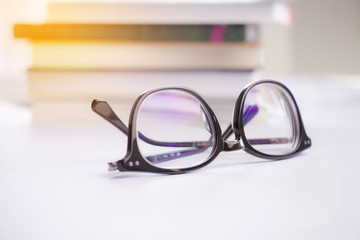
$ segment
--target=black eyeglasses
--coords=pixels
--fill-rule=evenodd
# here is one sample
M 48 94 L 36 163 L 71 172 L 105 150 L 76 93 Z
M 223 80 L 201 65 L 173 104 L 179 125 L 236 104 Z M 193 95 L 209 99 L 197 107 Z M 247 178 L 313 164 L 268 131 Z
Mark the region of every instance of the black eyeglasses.
M 201 168 L 213 161 L 220 152 L 244 149 L 247 152 L 258 157 L 274 160 L 278 160 L 288 158 L 310 147 L 311 141 L 305 131 L 298 107 L 293 96 L 287 87 L 278 82 L 270 80 L 262 80 L 248 85 L 241 92 L 235 104 L 232 124 L 222 133 L 219 123 L 214 113 L 207 103 L 195 92 L 187 88 L 173 87 L 154 89 L 147 91 L 137 98 L 131 111 L 129 123 L 129 128 L 121 121 L 105 100 L 94 99 L 92 103 L 92 110 L 98 114 L 128 136 L 128 144 L 126 156 L 118 162 L 109 162 L 109 171 L 143 171 L 161 173 L 182 173 Z M 236 135 L 234 141 L 227 141 L 232 134 Z

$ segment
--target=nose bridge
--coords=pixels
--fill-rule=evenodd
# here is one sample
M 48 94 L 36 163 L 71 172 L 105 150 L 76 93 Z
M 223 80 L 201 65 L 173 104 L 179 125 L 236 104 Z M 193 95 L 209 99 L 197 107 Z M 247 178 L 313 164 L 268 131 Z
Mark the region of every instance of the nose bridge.
M 224 151 L 233 151 L 242 149 L 242 147 L 239 141 L 224 141 Z

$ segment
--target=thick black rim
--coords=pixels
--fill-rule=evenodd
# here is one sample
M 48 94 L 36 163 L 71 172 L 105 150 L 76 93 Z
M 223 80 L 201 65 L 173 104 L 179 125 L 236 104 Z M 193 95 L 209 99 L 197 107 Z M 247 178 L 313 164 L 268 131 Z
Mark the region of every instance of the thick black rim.
M 273 80 L 262 80 L 250 84 L 245 87 L 240 94 L 235 104 L 233 118 L 233 130 L 237 139 L 242 141 L 244 146 L 244 150 L 249 153 L 258 157 L 274 160 L 278 160 L 285 159 L 291 157 L 296 153 L 302 151 L 311 146 L 311 140 L 307 135 L 305 131 L 303 123 L 298 106 L 293 95 L 289 89 L 283 84 Z M 294 106 L 294 111 L 298 121 L 297 125 L 299 134 L 296 147 L 294 147 L 292 151 L 286 154 L 276 155 L 272 155 L 261 152 L 257 150 L 251 145 L 246 137 L 244 126 L 244 119 L 243 115 L 245 104 L 245 100 L 248 93 L 252 88 L 260 84 L 264 84 L 268 83 L 276 85 L 286 92 L 288 96 L 292 102 Z
M 223 150 L 223 141 L 221 137 L 221 129 L 217 119 L 214 113 L 210 107 L 201 96 L 196 93 L 190 89 L 185 88 L 173 87 L 167 87 L 163 88 L 152 89 L 142 94 L 135 102 L 131 111 L 129 122 L 129 126 L 128 143 L 127 153 L 120 167 L 129 171 L 146 171 L 168 173 L 183 173 L 189 171 L 195 170 L 201 168 L 205 166 L 215 159 L 218 154 Z M 185 92 L 195 97 L 204 108 L 209 116 L 209 122 L 214 133 L 214 140 L 215 142 L 212 151 L 207 159 L 201 163 L 193 167 L 181 168 L 168 169 L 160 168 L 152 164 L 142 155 L 138 145 L 137 121 L 140 107 L 144 100 L 149 96 L 157 92 L 164 91 L 167 90 L 175 90 Z

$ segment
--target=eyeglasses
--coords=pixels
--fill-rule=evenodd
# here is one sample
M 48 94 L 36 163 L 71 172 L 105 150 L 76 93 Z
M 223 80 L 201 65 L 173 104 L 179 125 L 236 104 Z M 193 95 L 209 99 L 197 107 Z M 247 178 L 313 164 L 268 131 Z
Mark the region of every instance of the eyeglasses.
M 258 157 L 274 160 L 289 158 L 311 146 L 311 140 L 306 134 L 297 104 L 289 89 L 282 84 L 272 80 L 262 80 L 248 85 L 241 92 L 235 104 L 232 124 L 222 133 L 220 125 L 214 113 L 207 103 L 195 92 L 187 88 L 173 87 L 154 89 L 147 91 L 137 98 L 131 111 L 128 129 L 105 100 L 94 99 L 92 103 L 92 110 L 98 114 L 128 136 L 128 144 L 126 156 L 119 161 L 108 163 L 110 171 L 141 171 L 161 173 L 182 173 L 201 168 L 213 161 L 221 151 L 232 151 L 242 149 L 249 153 Z M 236 140 L 227 141 L 233 133 Z

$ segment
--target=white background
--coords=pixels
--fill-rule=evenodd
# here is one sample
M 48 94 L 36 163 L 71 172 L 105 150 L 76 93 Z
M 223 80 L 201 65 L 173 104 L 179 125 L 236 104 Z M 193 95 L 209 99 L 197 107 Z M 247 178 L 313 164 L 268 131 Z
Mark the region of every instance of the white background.
M 30 63 L 30 50 L 22 40 L 13 41 L 11 24 L 31 19 L 42 21 L 45 17 L 45 1 L 9 0 L 0 0 L 0 98 L 14 101 L 8 102 L 0 101 L 0 239 L 215 239 L 342 239 L 355 240 L 360 239 L 360 175 L 359 146 L 360 126 L 360 77 L 343 75 L 320 77 L 277 78 L 290 87 L 298 101 L 306 129 L 313 142 L 312 148 L 294 158 L 284 161 L 272 162 L 261 160 L 243 152 L 223 153 L 210 165 L 198 171 L 187 174 L 171 176 L 142 173 L 108 173 L 106 163 L 122 158 L 126 150 L 126 137 L 104 121 L 45 124 L 30 124 L 31 109 L 13 102 L 29 103 L 22 75 Z M 264 30 L 267 78 L 273 78 L 273 73 L 338 74 L 360 74 L 359 36 L 359 1 L 351 0 L 293 0 L 295 19 L 294 25 L 290 28 L 270 26 Z M 126 122 L 128 112 L 118 113 Z M 219 117 L 224 118 L 220 110 Z

